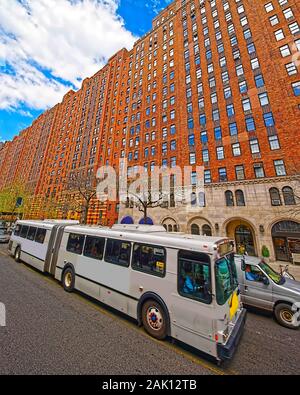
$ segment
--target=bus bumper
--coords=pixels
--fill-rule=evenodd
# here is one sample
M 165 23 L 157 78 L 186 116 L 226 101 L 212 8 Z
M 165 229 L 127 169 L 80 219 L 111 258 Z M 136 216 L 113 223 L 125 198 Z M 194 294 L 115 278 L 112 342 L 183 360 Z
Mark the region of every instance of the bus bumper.
M 218 358 L 220 361 L 224 361 L 232 359 L 233 356 L 242 336 L 246 320 L 247 313 L 246 309 L 243 309 L 237 322 L 236 323 L 234 328 L 226 345 L 218 344 L 217 346 L 217 350 Z

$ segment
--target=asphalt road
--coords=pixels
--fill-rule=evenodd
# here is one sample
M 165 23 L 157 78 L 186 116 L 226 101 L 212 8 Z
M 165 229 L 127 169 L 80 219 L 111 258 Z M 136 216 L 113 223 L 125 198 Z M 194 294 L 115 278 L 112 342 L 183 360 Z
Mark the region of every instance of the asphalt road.
M 170 341 L 159 342 L 151 338 L 132 321 L 77 293 L 67 294 L 56 281 L 37 272 L 23 264 L 18 264 L 11 258 L 7 256 L 6 246 L 0 246 L 0 302 L 5 303 L 7 315 L 7 327 L 0 327 L 0 374 L 108 374 L 115 375 L 126 374 L 165 375 L 210 374 L 300 374 L 300 332 L 286 329 L 279 326 L 270 316 L 249 312 L 245 332 L 238 350 L 232 362 L 220 368 L 206 357 Z

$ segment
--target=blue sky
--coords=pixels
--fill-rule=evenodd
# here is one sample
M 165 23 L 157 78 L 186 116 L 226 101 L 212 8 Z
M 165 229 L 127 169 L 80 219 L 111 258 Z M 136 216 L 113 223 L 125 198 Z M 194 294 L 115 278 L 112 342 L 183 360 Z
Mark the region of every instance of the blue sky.
M 105 64 L 107 58 L 124 46 L 130 49 L 136 39 L 151 29 L 153 17 L 172 0 L 81 0 L 76 2 L 69 0 L 1 0 L 0 15 L 0 141 L 10 140 L 23 129 L 29 126 L 38 115 L 61 100 L 63 96 L 70 88 L 79 90 L 82 79 L 93 74 Z

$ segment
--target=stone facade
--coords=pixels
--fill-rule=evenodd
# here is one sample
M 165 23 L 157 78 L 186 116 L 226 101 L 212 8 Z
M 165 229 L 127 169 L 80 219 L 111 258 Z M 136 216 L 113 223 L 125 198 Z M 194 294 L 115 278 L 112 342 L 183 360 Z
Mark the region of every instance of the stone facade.
M 263 245 L 269 248 L 271 261 L 278 259 L 275 249 L 274 242 L 272 235 L 273 226 L 282 221 L 291 221 L 300 224 L 300 213 L 296 205 L 285 205 L 284 197 L 282 192 L 283 188 L 289 186 L 296 192 L 300 186 L 299 178 L 295 177 L 284 177 L 282 178 L 273 178 L 261 180 L 250 180 L 242 182 L 237 182 L 218 184 L 212 184 L 205 187 L 206 207 L 177 206 L 176 208 L 161 208 L 149 209 L 148 216 L 152 219 L 155 224 L 159 224 L 166 225 L 169 231 L 179 231 L 188 233 L 192 233 L 192 226 L 196 224 L 199 228 L 199 233 L 208 235 L 209 227 L 213 236 L 227 236 L 239 242 L 236 235 L 236 229 L 242 226 L 248 228 L 252 234 L 253 242 L 253 251 L 250 245 L 248 252 L 253 255 L 261 256 Z M 234 206 L 227 208 L 225 195 L 226 191 L 232 191 L 234 196 L 236 191 L 243 191 L 245 203 L 245 206 L 238 206 L 235 197 Z M 125 208 L 123 205 L 120 214 L 120 222 L 127 216 L 132 217 L 135 223 L 139 223 L 141 219 L 141 213 L 135 208 Z M 281 205 L 276 206 L 272 206 L 270 191 L 271 188 L 276 188 L 280 193 Z M 286 237 L 296 237 L 287 233 Z

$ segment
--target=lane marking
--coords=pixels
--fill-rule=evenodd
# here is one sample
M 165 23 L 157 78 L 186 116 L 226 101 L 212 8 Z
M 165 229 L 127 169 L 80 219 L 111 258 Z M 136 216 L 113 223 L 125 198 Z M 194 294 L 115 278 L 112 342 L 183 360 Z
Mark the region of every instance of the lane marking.
M 93 301 L 88 299 L 83 295 L 82 295 L 74 291 L 71 295 L 98 311 L 104 315 L 124 325 L 128 328 L 140 334 L 149 340 L 161 346 L 170 350 L 192 362 L 218 375 L 237 375 L 240 373 L 227 369 L 223 369 L 219 368 L 213 364 L 206 361 L 194 355 L 190 352 L 186 351 L 182 349 L 178 346 L 174 344 L 168 343 L 168 341 L 160 341 L 152 337 L 146 333 L 143 327 L 139 327 L 134 323 L 129 322 L 124 316 L 124 318 L 117 316 L 117 313 L 115 314 L 96 304 L 101 302 L 96 299 Z M 35 270 L 29 266 L 23 265 L 28 270 L 42 278 L 50 284 L 55 285 L 53 284 L 59 285 L 59 288 L 61 288 L 61 283 L 54 278 L 49 278 L 43 273 Z M 2 255 L 9 256 L 5 254 L 0 251 L 0 254 Z

